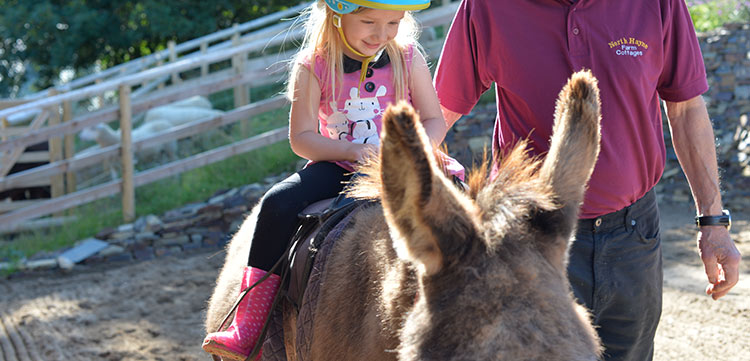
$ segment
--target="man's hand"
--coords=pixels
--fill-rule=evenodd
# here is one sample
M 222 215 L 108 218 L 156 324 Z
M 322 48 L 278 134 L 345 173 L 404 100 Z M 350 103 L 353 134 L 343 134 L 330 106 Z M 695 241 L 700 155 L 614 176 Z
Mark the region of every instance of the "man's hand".
M 728 230 L 722 226 L 702 226 L 698 235 L 698 245 L 700 256 L 704 264 L 709 283 L 706 289 L 706 293 L 716 300 L 727 294 L 734 285 L 738 282 L 739 274 L 739 265 L 741 256 L 730 236 Z

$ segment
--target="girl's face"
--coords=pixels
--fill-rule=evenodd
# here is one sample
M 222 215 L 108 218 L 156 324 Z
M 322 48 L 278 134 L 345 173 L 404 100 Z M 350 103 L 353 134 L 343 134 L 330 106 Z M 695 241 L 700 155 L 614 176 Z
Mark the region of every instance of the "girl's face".
M 341 21 L 342 28 L 347 41 L 355 50 L 369 57 L 375 54 L 397 35 L 401 19 L 404 17 L 405 11 L 370 9 L 368 8 L 357 12 L 343 15 Z M 346 55 L 357 60 L 361 58 L 345 47 L 344 51 Z

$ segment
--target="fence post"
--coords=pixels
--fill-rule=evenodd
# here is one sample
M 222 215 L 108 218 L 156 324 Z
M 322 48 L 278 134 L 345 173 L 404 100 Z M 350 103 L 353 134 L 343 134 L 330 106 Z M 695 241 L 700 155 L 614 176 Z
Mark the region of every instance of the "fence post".
M 0 130 L 2 130 L 2 132 L 0 132 L 0 141 L 5 141 L 9 138 L 5 130 L 10 127 L 6 117 L 2 117 L 0 120 Z
M 248 89 L 246 84 L 240 84 L 234 88 L 233 95 L 234 93 L 234 107 L 237 108 L 248 104 Z M 245 60 L 248 54 L 238 54 L 232 57 L 232 67 L 236 75 L 240 75 L 245 71 Z M 233 48 L 241 44 L 240 39 L 240 33 L 238 28 L 238 24 L 234 24 L 234 32 L 231 39 Z M 246 137 L 249 133 L 249 120 L 240 120 L 240 131 L 243 137 Z
M 164 81 L 159 81 L 157 87 L 157 89 L 161 90 L 164 89 L 165 85 L 164 86 Z M 161 59 L 156 62 L 156 67 L 159 67 L 163 65 L 163 59 L 162 61 Z
M 48 145 L 49 159 L 50 163 L 62 160 L 63 158 L 63 146 L 61 137 L 53 137 L 48 140 Z M 64 178 L 63 174 L 57 174 L 50 177 L 51 187 L 50 185 L 51 198 L 56 198 L 64 195 Z M 50 114 L 47 125 L 52 126 L 60 124 L 61 119 L 58 105 L 54 105 L 49 108 Z M 57 95 L 59 91 L 52 89 L 47 93 L 51 97 Z M 62 216 L 62 214 L 55 214 L 58 216 Z
M 208 43 L 206 41 L 202 41 L 200 45 L 200 53 L 203 55 L 207 54 Z M 201 77 L 204 77 L 208 75 L 208 63 L 203 63 L 201 66 Z
M 11 127 L 5 116 L 0 119 L 0 141 L 5 141 L 9 138 L 6 130 Z M 4 163 L 9 161 L 8 157 L 10 157 L 11 151 L 7 151 L 5 152 L 0 152 L 0 158 Z M 2 163 L 0 163 L 0 170 L 2 167 Z
M 98 102 L 97 107 L 96 109 L 100 109 L 104 107 L 105 106 L 104 102 L 104 98 L 103 93 L 98 93 L 95 97 L 97 104 Z M 94 80 L 94 84 L 97 85 L 98 85 L 102 82 L 101 78 L 98 78 Z
M 75 154 L 75 142 L 73 134 L 66 134 L 64 137 L 64 158 L 67 159 L 73 158 Z M 66 172 L 65 176 L 66 194 L 72 193 L 77 190 L 75 172 Z M 63 123 L 72 121 L 73 115 L 72 105 L 71 101 L 64 101 L 62 107 L 63 111 L 62 118 Z
M 177 59 L 177 55 L 175 47 L 176 47 L 176 42 L 173 40 L 169 40 L 168 43 L 169 59 L 170 63 L 174 63 Z M 180 83 L 181 81 L 179 74 L 175 72 L 171 74 L 171 77 L 172 85 L 176 85 Z
M 132 222 L 135 218 L 135 208 L 134 175 L 133 153 L 131 133 L 132 129 L 131 87 L 127 83 L 119 86 L 120 123 L 121 137 L 120 145 L 121 147 L 122 176 L 122 206 L 123 220 L 126 222 Z

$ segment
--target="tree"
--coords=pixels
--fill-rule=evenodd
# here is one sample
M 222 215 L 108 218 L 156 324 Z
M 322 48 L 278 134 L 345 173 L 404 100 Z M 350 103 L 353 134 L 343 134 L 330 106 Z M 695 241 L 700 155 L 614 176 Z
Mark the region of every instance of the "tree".
M 72 69 L 78 72 L 89 70 L 98 60 L 105 68 L 164 49 L 169 39 L 179 43 L 275 12 L 296 4 L 300 0 L 211 0 L 173 0 L 169 1 L 155 0 L 118 1 L 104 0 L 0 0 L 0 93 L 0 97 L 13 97 L 18 95 L 20 85 L 30 79 L 34 80 L 33 90 L 44 89 L 54 84 L 63 69 Z

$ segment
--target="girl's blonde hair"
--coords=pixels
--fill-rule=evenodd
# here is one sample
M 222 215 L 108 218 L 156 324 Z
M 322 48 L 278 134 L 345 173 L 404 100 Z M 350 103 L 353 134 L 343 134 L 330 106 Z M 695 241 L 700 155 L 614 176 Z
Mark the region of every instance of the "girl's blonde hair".
M 303 41 L 299 51 L 293 60 L 287 88 L 287 96 L 292 100 L 294 96 L 295 79 L 305 59 L 309 59 L 311 66 L 315 66 L 315 56 L 322 56 L 326 61 L 328 68 L 323 72 L 328 78 L 333 99 L 324 99 L 327 103 L 338 98 L 336 89 L 341 85 L 343 74 L 343 50 L 345 46 L 340 37 L 338 31 L 333 24 L 333 17 L 335 13 L 327 6 L 323 0 L 318 0 L 303 12 L 300 16 L 304 20 L 305 33 Z M 408 70 L 406 66 L 405 51 L 410 44 L 415 51 L 423 52 L 417 41 L 420 29 L 416 21 L 409 11 L 406 11 L 399 25 L 399 30 L 397 36 L 386 44 L 385 49 L 389 57 L 393 71 L 393 78 L 396 100 L 406 99 L 406 90 L 408 86 Z M 368 8 L 360 7 L 354 13 L 361 11 Z

